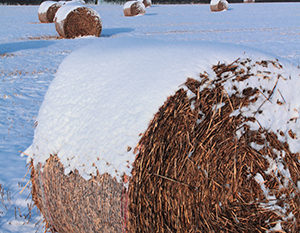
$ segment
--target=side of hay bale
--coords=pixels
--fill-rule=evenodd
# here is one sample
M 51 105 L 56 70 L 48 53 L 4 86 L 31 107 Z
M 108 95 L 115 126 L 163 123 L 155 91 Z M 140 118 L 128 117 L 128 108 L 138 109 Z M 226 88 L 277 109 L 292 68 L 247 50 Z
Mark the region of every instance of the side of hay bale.
M 39 163 L 35 168 L 31 162 L 32 196 L 35 204 L 39 209 L 43 215 L 46 223 L 46 227 L 53 232 L 67 233 L 74 232 L 86 233 L 95 232 L 111 233 L 112 232 L 124 232 L 126 215 L 126 193 L 125 195 L 123 184 L 119 182 L 108 174 L 98 175 L 87 181 L 84 179 L 75 171 L 68 175 L 64 175 L 64 167 L 56 155 L 49 158 L 42 169 Z
M 99 37 L 101 33 L 102 29 L 102 23 L 101 19 L 99 15 L 96 11 L 91 8 L 79 5 L 75 7 L 71 5 L 65 5 L 58 10 L 55 17 L 55 27 L 58 34 L 64 38 L 73 38 L 83 36 L 95 36 Z
M 185 86 L 169 97 L 156 114 L 137 146 L 138 152 L 133 168 L 131 180 L 129 184 L 129 232 L 183 232 L 264 232 L 279 229 L 286 232 L 299 232 L 300 222 L 300 193 L 297 184 L 300 180 L 300 154 L 291 152 L 287 143 L 279 141 L 275 133 L 264 128 L 257 130 L 252 130 L 249 126 L 255 119 L 238 114 L 239 110 L 255 103 L 258 99 L 265 100 L 264 94 L 256 88 L 245 88 L 240 94 L 237 90 L 229 95 L 224 88 L 226 81 L 234 79 L 233 83 L 239 83 L 251 77 L 260 77 L 262 73 L 254 74 L 255 69 L 259 70 L 267 61 L 252 64 L 246 59 L 245 61 L 236 61 L 228 65 L 220 64 L 212 67 L 217 77 L 213 82 L 206 73 L 201 73 L 199 79 L 187 79 Z M 272 90 L 265 90 L 265 94 L 272 95 Z M 275 66 L 281 67 L 274 62 Z M 276 86 L 277 81 L 273 80 Z
M 124 4 L 123 9 L 124 16 L 133 16 L 144 15 L 145 13 L 145 6 L 142 2 L 138 1 L 129 1 Z
M 210 5 L 210 10 L 213 12 L 224 11 L 228 9 L 228 2 L 225 0 L 211 0 Z
M 46 1 L 41 3 L 38 12 L 38 17 L 41 23 L 52 23 L 54 22 L 54 18 L 57 11 L 61 6 L 62 4 L 58 2 L 50 1 Z

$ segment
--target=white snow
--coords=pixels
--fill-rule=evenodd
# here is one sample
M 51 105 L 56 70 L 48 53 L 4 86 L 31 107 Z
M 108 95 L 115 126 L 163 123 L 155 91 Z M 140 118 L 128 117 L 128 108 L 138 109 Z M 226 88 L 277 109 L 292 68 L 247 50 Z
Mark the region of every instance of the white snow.
M 210 12 L 209 4 L 173 5 L 155 5 L 149 8 L 143 17 L 123 17 L 122 5 L 110 4 L 91 5 L 101 16 L 103 23 L 101 38 L 87 37 L 70 40 L 53 40 L 57 33 L 53 24 L 39 24 L 37 15 L 39 6 L 0 6 L 1 23 L 0 28 L 0 162 L 0 182 L 6 190 L 10 191 L 9 199 L 5 196 L 6 209 L 0 204 L 0 233 L 18 232 L 23 233 L 43 232 L 42 223 L 34 225 L 42 218 L 33 210 L 30 222 L 23 217 L 15 216 L 14 210 L 20 208 L 22 213 L 27 213 L 26 200 L 31 191 L 26 188 L 21 195 L 18 183 L 24 186 L 30 177 L 23 178 L 26 172 L 26 159 L 19 156 L 20 152 L 29 147 L 32 143 L 44 145 L 49 136 L 54 137 L 53 128 L 49 128 L 50 135 L 34 139 L 34 123 L 41 107 L 36 135 L 46 129 L 42 128 L 49 124 L 59 126 L 60 122 L 52 119 L 44 125 L 42 117 L 49 116 L 47 104 L 52 104 L 57 108 L 64 108 L 64 103 L 52 103 L 48 94 L 42 107 L 44 96 L 50 83 L 52 83 L 48 93 L 56 92 L 75 107 L 61 110 L 58 114 L 63 125 L 70 128 L 59 127 L 54 130 L 60 133 L 46 147 L 40 148 L 45 155 L 47 151 L 56 151 L 59 147 L 65 155 L 67 151 L 74 150 L 67 145 L 73 140 L 69 134 L 74 133 L 74 139 L 81 135 L 80 145 L 91 144 L 96 145 L 89 151 L 103 157 L 98 165 L 100 169 L 112 170 L 103 163 L 111 155 L 123 160 L 113 165 L 119 169 L 119 173 L 129 171 L 122 163 L 127 157 L 133 160 L 132 152 L 126 153 L 127 145 L 134 147 L 137 140 L 136 133 L 142 133 L 147 126 L 147 119 L 151 119 L 167 95 L 172 94 L 186 77 L 207 69 L 220 58 L 230 62 L 241 54 L 245 57 L 249 55 L 256 59 L 263 57 L 270 59 L 276 57 L 285 67 L 284 72 L 291 73 L 292 80 L 280 80 L 272 98 L 281 98 L 280 92 L 288 103 L 292 103 L 293 107 L 285 105 L 274 108 L 282 121 L 292 117 L 298 117 L 299 109 L 295 104 L 299 97 L 291 85 L 296 85 L 297 69 L 287 63 L 291 62 L 296 66 L 300 65 L 299 11 L 300 3 L 256 3 L 254 4 L 230 4 L 231 10 L 215 14 Z M 100 87 L 105 89 L 100 93 L 95 92 L 99 86 L 90 88 L 94 96 L 103 96 L 103 100 L 92 99 L 78 100 L 83 106 L 77 105 L 78 96 L 73 101 L 65 99 L 66 95 L 74 97 L 73 88 L 69 83 L 75 83 L 77 88 L 84 78 L 95 84 L 101 78 Z M 97 124 L 104 127 L 91 142 L 85 131 L 95 135 L 95 130 L 89 128 L 92 123 L 76 120 L 82 127 L 76 131 L 71 125 L 72 115 L 77 117 L 85 108 L 89 113 L 84 116 L 84 120 L 97 119 Z M 100 116 L 107 124 L 92 115 L 98 112 L 98 100 L 108 106 Z M 163 71 L 153 68 L 152 58 L 145 55 L 154 56 L 162 63 L 154 65 Z M 80 97 L 91 84 L 86 82 L 79 88 Z M 142 79 L 150 69 L 152 73 L 152 79 L 146 82 Z M 269 124 L 270 129 L 281 127 L 274 116 L 274 124 Z M 56 90 L 57 84 L 68 77 L 68 83 L 63 83 L 60 90 Z M 127 137 L 121 138 L 124 133 L 124 123 L 134 127 L 125 131 Z M 186 57 L 189 52 L 192 56 L 179 61 L 179 51 Z M 68 169 L 73 169 L 78 161 L 72 159 Z M 278 113 L 284 108 L 291 109 L 284 116 Z M 81 172 L 88 178 L 89 169 L 80 168 Z M 298 127 L 298 123 L 290 122 L 287 127 Z M 107 133 L 110 128 L 116 129 L 118 125 L 121 130 Z M 264 115 L 261 120 L 267 124 L 268 115 Z M 108 145 L 97 145 L 101 141 L 109 141 Z M 288 138 L 297 151 L 297 143 Z M 168 71 L 175 75 L 170 81 Z M 177 64 L 170 61 L 173 54 Z M 119 112 L 112 120 L 112 112 Z M 187 64 L 188 61 L 194 61 L 197 65 Z M 190 65 L 194 69 L 184 72 Z M 155 96 L 152 102 L 147 95 Z M 84 77 L 84 73 L 91 74 L 91 77 Z M 115 92 L 108 84 L 115 85 Z M 158 90 L 156 83 L 163 85 Z M 122 117 L 121 112 L 125 112 L 127 117 Z M 166 68 L 170 64 L 175 70 Z M 127 86 L 125 93 L 119 93 Z M 136 73 L 141 74 L 140 78 L 134 75 Z M 265 103 L 264 108 L 272 107 Z M 269 170 L 275 168 L 274 162 Z M 114 73 L 112 78 L 105 78 Z M 77 146 L 79 152 L 84 150 Z M 283 73 L 284 78 L 290 76 Z M 122 69 L 128 76 L 122 74 Z
M 137 1 L 126 1 L 123 7 L 123 9 L 125 9 L 130 8 L 132 4 L 136 2 Z

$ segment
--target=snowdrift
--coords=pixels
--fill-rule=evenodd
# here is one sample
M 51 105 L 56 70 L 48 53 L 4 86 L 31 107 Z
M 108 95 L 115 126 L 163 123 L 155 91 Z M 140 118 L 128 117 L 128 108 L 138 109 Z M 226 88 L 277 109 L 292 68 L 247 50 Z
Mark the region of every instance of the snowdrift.
M 32 165 L 33 198 L 52 231 L 67 232 L 123 232 L 157 232 L 183 230 L 179 232 L 200 231 L 206 232 L 225 230 L 229 232 L 279 230 L 295 232 L 299 229 L 299 176 L 300 128 L 298 123 L 300 104 L 297 88 L 300 84 L 299 69 L 272 57 L 245 48 L 215 43 L 172 43 L 132 40 L 116 41 L 112 40 L 91 45 L 75 52 L 64 60 L 49 88 L 39 112 L 33 144 L 24 152 L 30 155 L 29 161 Z

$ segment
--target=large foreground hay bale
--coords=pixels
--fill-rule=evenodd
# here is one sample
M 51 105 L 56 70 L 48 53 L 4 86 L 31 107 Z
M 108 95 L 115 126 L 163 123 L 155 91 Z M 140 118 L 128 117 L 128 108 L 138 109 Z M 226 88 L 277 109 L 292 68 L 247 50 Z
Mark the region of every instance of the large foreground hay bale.
M 38 17 L 41 23 L 53 23 L 55 15 L 57 11 L 62 5 L 62 3 L 61 2 L 49 1 L 45 1 L 41 3 L 38 10 Z
M 275 132 L 261 126 L 265 123 L 257 120 L 260 115 L 264 116 L 269 113 L 263 111 L 263 105 L 272 104 L 273 108 L 279 108 L 283 115 L 287 110 L 283 106 L 289 106 L 276 88 L 278 83 L 287 79 L 280 75 L 281 65 L 274 61 L 257 61 L 245 60 L 237 60 L 230 64 L 218 64 L 213 66 L 214 78 L 204 71 L 197 79 L 188 78 L 184 86 L 168 99 L 156 114 L 137 146 L 138 154 L 135 161 L 129 186 L 129 233 L 175 232 L 262 232 L 279 230 L 296 233 L 300 228 L 300 195 L 299 191 L 300 171 L 300 154 L 291 152 L 290 148 L 291 144 L 281 141 L 277 135 L 291 142 L 298 137 L 292 130 Z M 280 121 L 280 119 L 274 119 L 270 124 Z M 256 110 L 252 116 L 250 109 Z M 272 98 L 276 94 L 277 101 Z
M 123 7 L 124 16 L 133 16 L 144 15 L 145 13 L 145 6 L 142 2 L 138 1 L 129 1 L 125 3 Z
M 224 11 L 228 9 L 228 2 L 225 0 L 211 0 L 210 5 L 210 10 L 213 12 Z
M 55 28 L 59 35 L 65 38 L 73 38 L 83 36 L 95 36 L 99 37 L 101 33 L 102 29 L 102 24 L 101 19 L 99 15 L 96 11 L 91 8 L 86 7 L 81 5 L 66 4 L 57 11 L 54 21 L 55 21 Z
M 299 70 L 290 66 L 282 67 L 276 62 L 264 60 L 256 62 L 258 55 L 248 55 L 247 50 L 228 48 L 223 45 L 202 43 L 156 43 L 142 40 L 135 44 L 130 39 L 122 41 L 99 42 L 72 54 L 64 60 L 48 90 L 38 115 L 33 144 L 23 153 L 28 153 L 32 168 L 33 197 L 50 229 L 62 232 L 119 232 L 127 228 L 127 232 L 263 232 L 274 229 L 296 233 L 299 228 L 299 174 L 300 128 L 299 124 L 300 100 L 297 96 L 299 84 Z M 253 57 L 252 61 L 246 58 L 234 61 L 238 56 Z M 221 58 L 226 64 L 218 63 Z M 153 116 L 160 105 L 159 112 Z M 120 61 L 116 67 L 116 58 Z M 125 182 L 129 175 L 129 183 Z
M 77 171 L 71 173 L 67 175 L 64 174 L 64 168 L 57 156 L 51 156 L 41 170 L 40 164 L 34 167 L 32 163 L 31 169 L 32 195 L 35 204 L 44 216 L 47 228 L 53 232 L 66 233 L 76 232 L 80 233 L 103 232 L 101 233 L 124 232 L 126 215 L 126 196 L 123 185 L 107 173 L 102 175 L 98 174 L 88 181 L 82 178 Z

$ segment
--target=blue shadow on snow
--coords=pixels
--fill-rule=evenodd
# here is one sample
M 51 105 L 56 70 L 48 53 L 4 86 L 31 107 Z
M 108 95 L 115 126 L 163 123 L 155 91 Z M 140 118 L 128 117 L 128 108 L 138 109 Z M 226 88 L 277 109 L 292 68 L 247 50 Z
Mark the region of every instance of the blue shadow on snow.
M 157 15 L 157 13 L 146 13 L 145 16 L 152 16 Z
M 117 34 L 124 33 L 126 33 L 134 31 L 134 29 L 132 28 L 103 28 L 100 37 L 109 37 L 113 36 Z
M 48 41 L 44 41 L 40 40 L 42 41 L 29 41 L 17 42 L 0 44 L 0 54 L 12 53 L 15 52 L 22 50 L 33 49 L 38 49 L 42 48 L 47 47 L 55 43 L 56 42 Z

